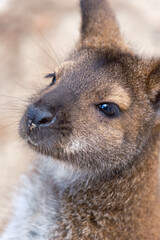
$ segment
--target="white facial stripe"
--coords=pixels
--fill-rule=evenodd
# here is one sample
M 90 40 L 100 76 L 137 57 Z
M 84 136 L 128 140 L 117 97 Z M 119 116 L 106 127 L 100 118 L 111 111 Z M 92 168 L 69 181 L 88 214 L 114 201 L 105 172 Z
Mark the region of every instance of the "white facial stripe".
M 90 145 L 86 142 L 88 141 L 84 139 L 80 139 L 81 138 L 77 139 L 71 139 L 67 146 L 65 147 L 65 151 L 68 153 L 72 153 L 80 151 L 85 149 Z

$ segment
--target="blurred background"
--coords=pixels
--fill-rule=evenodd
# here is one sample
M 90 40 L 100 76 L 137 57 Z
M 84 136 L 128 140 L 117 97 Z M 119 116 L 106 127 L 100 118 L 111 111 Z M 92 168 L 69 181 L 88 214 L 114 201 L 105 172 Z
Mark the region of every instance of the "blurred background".
M 80 23 L 79 0 L 29 0 L 25 1 L 19 0 L 0 0 L 0 232 L 7 222 L 7 216 L 12 212 L 10 207 L 13 189 L 18 183 L 21 174 L 25 173 L 32 159 L 35 158 L 35 153 L 32 152 L 18 136 L 18 122 L 27 104 L 27 99 L 35 94 L 37 90 L 42 88 L 48 84 L 50 80 L 44 79 L 44 75 L 53 72 L 56 65 L 63 61 L 68 52 L 73 48 L 79 36 Z M 142 0 L 138 1 L 132 0 L 109 0 L 119 22 L 121 30 L 126 40 L 139 55 L 152 56 L 160 56 L 160 0 Z

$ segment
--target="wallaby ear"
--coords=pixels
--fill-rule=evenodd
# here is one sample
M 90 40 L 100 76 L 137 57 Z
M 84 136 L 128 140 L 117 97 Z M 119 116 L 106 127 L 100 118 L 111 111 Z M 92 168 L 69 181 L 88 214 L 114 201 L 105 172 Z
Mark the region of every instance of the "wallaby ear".
M 155 109 L 156 113 L 156 123 L 159 124 L 160 124 L 160 59 L 153 64 L 154 65 L 152 71 L 151 71 L 147 80 L 147 91 L 149 98 L 153 105 Z
M 117 46 L 123 48 L 124 48 L 125 45 L 121 37 L 121 36 L 117 22 L 113 13 L 109 5 L 107 0 L 80 0 L 82 17 L 81 34 L 81 46 L 101 48 L 102 47 L 112 47 L 112 48 Z

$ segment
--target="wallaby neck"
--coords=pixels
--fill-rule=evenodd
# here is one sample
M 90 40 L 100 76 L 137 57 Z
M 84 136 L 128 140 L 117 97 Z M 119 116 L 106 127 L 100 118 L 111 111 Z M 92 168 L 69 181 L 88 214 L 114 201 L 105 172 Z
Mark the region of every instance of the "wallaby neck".
M 110 180 L 106 179 L 101 179 L 94 181 L 89 181 L 82 184 L 76 184 L 71 188 L 69 188 L 65 191 L 63 200 L 64 202 L 65 210 L 63 210 L 68 215 L 72 208 L 72 215 L 75 210 L 75 220 L 78 213 L 79 220 L 78 227 L 80 228 L 84 222 L 91 227 L 93 232 L 95 228 L 97 233 L 97 228 L 101 228 L 101 235 L 104 227 L 104 239 L 115 239 L 119 236 L 122 236 L 117 239 L 140 239 L 140 240 L 147 239 L 158 240 L 158 236 L 160 236 L 160 216 L 156 215 L 160 212 L 158 181 L 159 175 L 158 168 L 159 170 L 158 152 L 157 150 L 159 146 L 158 141 L 158 137 L 154 136 L 147 144 L 136 164 L 122 174 Z M 84 215 L 87 218 L 84 220 Z M 159 229 L 159 234 L 156 230 Z M 113 237 L 113 231 L 115 235 Z

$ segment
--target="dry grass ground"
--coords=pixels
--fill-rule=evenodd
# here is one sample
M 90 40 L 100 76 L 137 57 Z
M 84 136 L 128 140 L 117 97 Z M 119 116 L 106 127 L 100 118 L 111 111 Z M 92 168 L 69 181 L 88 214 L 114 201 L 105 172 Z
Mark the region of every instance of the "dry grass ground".
M 78 0 L 29 0 L 25 1 L 17 0 L 1 0 L 0 9 L 0 227 L 0 231 L 5 223 L 8 215 L 12 189 L 16 185 L 21 174 L 25 172 L 28 167 L 31 160 L 35 156 L 18 137 L 18 122 L 23 110 L 27 104 L 27 99 L 35 93 L 37 89 L 41 88 L 47 84 L 47 80 L 43 78 L 44 75 L 53 71 L 55 66 L 61 62 L 77 40 L 79 35 L 80 17 L 79 13 Z M 131 0 L 110 0 L 112 6 L 115 11 L 123 33 L 127 41 L 141 54 L 148 56 L 160 56 L 160 0 L 143 0 L 139 1 Z M 2 8 L 2 2 L 7 3 L 5 8 Z

